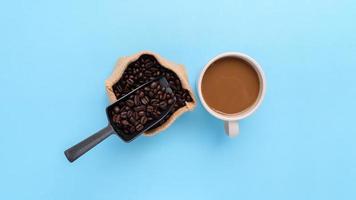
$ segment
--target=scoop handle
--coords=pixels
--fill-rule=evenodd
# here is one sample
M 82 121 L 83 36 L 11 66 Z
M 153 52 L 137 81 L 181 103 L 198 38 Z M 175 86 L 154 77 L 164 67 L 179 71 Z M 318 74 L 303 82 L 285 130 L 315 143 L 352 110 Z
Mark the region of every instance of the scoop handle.
M 70 162 L 73 162 L 74 161 L 87 152 L 95 146 L 101 142 L 109 136 L 114 133 L 114 131 L 111 125 L 108 125 L 108 126 L 102 129 L 84 140 L 70 148 L 65 151 L 64 153 L 67 158 Z

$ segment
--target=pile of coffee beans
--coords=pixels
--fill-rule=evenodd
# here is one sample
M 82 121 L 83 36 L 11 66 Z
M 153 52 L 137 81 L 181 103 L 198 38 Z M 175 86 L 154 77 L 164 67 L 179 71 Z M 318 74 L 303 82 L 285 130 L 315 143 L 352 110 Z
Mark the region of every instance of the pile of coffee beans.
M 163 116 L 172 106 L 175 102 L 175 98 L 171 90 L 161 85 L 159 81 L 154 81 L 146 86 L 139 89 L 133 93 L 111 106 L 109 111 L 112 124 L 116 130 L 121 130 L 124 134 L 129 135 L 136 135 L 141 132 L 145 129 L 150 126 Z
M 175 111 L 182 107 L 186 105 L 186 102 L 192 102 L 193 100 L 188 91 L 182 87 L 180 80 L 176 74 L 172 71 L 166 68 L 159 63 L 154 56 L 147 54 L 142 54 L 137 60 L 133 62 L 128 65 L 119 81 L 113 85 L 113 90 L 117 98 L 119 98 L 127 94 L 134 89 L 147 82 L 161 76 L 165 77 L 169 83 L 170 87 L 173 91 L 176 98 L 175 104 L 173 105 L 173 109 L 169 112 L 167 116 L 157 124 L 150 129 L 152 129 L 157 127 L 164 123 Z

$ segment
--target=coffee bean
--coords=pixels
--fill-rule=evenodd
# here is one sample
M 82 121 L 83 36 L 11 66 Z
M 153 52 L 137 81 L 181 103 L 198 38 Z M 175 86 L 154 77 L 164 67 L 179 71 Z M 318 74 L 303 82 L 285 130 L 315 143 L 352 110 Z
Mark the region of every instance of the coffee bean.
M 178 101 L 177 102 L 178 106 L 182 107 L 185 106 L 185 101 L 180 100 Z
M 159 103 L 159 106 L 162 110 L 166 110 L 167 108 L 167 102 L 163 101 Z
M 185 100 L 188 102 L 192 102 L 193 100 L 191 96 L 190 95 L 188 90 L 184 90 L 184 94 L 187 94 L 185 96 Z
M 157 82 L 152 82 L 150 86 L 152 89 L 156 88 L 157 86 Z
M 172 99 L 170 99 L 166 102 L 170 105 L 174 103 L 174 100 Z
M 146 116 L 143 116 L 140 121 L 142 125 L 143 123 L 143 125 L 146 124 L 147 120 Z
M 192 102 L 194 100 L 190 97 L 192 96 L 186 96 L 186 101 L 188 102 Z
M 121 86 L 119 84 L 116 88 L 119 93 L 121 93 L 123 90 Z
M 151 67 L 150 70 L 151 72 L 155 72 L 159 70 L 155 67 Z
M 139 116 L 137 112 L 134 112 L 134 113 L 133 117 L 137 120 L 138 120 L 140 116 Z
M 179 79 L 175 79 L 175 84 L 176 86 L 181 85 L 180 80 Z
M 123 126 L 128 126 L 129 124 L 130 123 L 126 120 L 122 120 L 121 123 Z
M 148 104 L 149 100 L 147 96 L 145 96 L 141 99 L 141 103 L 144 105 Z
M 130 123 L 135 124 L 136 121 L 134 117 L 130 117 L 129 119 Z
M 126 101 L 126 105 L 130 107 L 133 107 L 135 104 L 133 100 L 130 99 Z
M 140 91 L 139 96 L 141 98 L 145 97 L 144 96 L 144 92 L 142 91 Z
M 184 92 L 180 95 L 184 98 L 187 96 L 187 93 Z
M 159 96 L 159 98 L 162 102 L 163 101 L 167 99 L 166 93 L 162 94 Z
M 142 130 L 144 127 L 142 124 L 138 124 L 136 127 L 136 129 L 138 132 Z
M 130 77 L 127 81 L 128 84 L 130 85 L 134 84 L 134 83 L 133 79 L 130 79 Z
M 146 57 L 147 56 L 140 56 L 140 59 L 139 57 L 138 62 L 143 63 L 145 61 Z
M 154 93 L 151 91 L 149 91 L 148 96 L 152 98 L 153 96 L 154 98 Z
M 134 104 L 137 106 L 141 104 L 140 101 L 140 99 L 138 95 L 134 96 Z
M 132 116 L 133 112 L 131 110 L 127 112 L 127 118 L 130 118 Z
M 158 103 L 159 103 L 159 100 L 157 99 L 151 99 L 150 102 L 151 104 Z
M 145 75 L 149 77 L 152 75 L 152 72 L 147 70 L 144 72 L 144 76 Z
M 135 133 L 136 132 L 136 128 L 133 126 L 131 126 L 129 130 L 131 134 Z
M 126 119 L 127 117 L 127 112 L 122 112 L 120 115 L 121 118 Z
M 124 107 L 125 103 L 120 101 L 118 104 L 118 105 L 120 108 Z
M 139 106 L 138 106 L 133 109 L 137 112 L 145 110 L 145 106 L 143 105 Z
M 132 115 L 132 117 L 136 119 L 137 120 L 139 118 L 137 112 L 134 112 Z
M 152 112 L 147 112 L 146 115 L 146 117 L 148 117 L 152 116 Z
M 144 65 L 146 66 L 144 67 L 148 68 L 152 67 L 154 65 L 153 62 L 150 61 Z
M 165 92 L 162 97 L 163 98 L 159 98 L 162 100 L 166 100 L 167 96 L 167 94 Z
M 117 113 L 119 113 L 120 109 L 118 106 L 115 106 L 114 108 L 114 112 Z
M 158 118 L 159 116 L 157 112 L 155 110 L 152 114 L 154 118 Z
M 153 107 L 149 105 L 150 106 L 147 106 L 146 110 L 147 112 L 151 112 L 155 109 Z
M 113 116 L 113 120 L 115 123 L 119 123 L 121 118 L 120 119 L 120 115 L 115 115 Z
M 140 111 L 139 113 L 138 111 L 138 116 L 142 116 L 140 117 L 145 116 L 145 112 L 144 111 Z

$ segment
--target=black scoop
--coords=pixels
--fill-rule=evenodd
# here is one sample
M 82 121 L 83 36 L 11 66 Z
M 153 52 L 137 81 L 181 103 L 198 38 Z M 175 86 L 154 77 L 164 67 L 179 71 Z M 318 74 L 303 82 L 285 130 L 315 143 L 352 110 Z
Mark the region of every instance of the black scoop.
M 72 162 L 101 142 L 109 136 L 115 133 L 125 142 L 130 142 L 138 136 L 158 123 L 171 111 L 176 100 L 167 80 L 163 76 L 152 80 L 138 87 L 129 93 L 117 100 L 117 101 L 106 108 L 106 113 L 109 123 L 106 127 L 79 143 L 68 149 L 64 153 L 68 160 Z M 144 95 L 144 92 L 148 93 L 152 96 L 155 94 L 160 97 L 159 99 L 166 99 L 161 101 L 161 102 L 157 99 L 153 100 Z M 127 111 L 129 106 L 134 109 L 135 113 L 135 116 L 131 116 L 133 111 Z M 170 101 L 167 101 L 166 96 L 170 96 Z M 147 119 L 148 111 L 151 117 Z M 127 127 L 132 124 L 129 130 Z M 140 100 L 139 96 L 144 96 Z M 151 104 L 155 105 L 155 107 L 149 105 Z M 140 115 L 141 117 L 137 116 L 136 115 Z

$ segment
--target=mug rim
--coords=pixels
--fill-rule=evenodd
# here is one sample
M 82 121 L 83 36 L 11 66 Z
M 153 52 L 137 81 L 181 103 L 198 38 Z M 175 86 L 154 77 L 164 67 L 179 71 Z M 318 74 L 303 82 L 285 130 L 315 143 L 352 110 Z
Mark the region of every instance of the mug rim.
M 203 106 L 208 112 L 217 118 L 226 121 L 236 121 L 247 117 L 254 113 L 263 101 L 265 94 L 266 86 L 266 82 L 264 73 L 260 65 L 251 57 L 243 53 L 239 52 L 225 52 L 220 54 L 219 54 L 214 57 L 211 59 L 209 61 L 204 67 L 201 72 L 199 77 L 197 87 L 198 85 L 198 95 Z M 201 87 L 203 77 L 206 71 L 211 65 L 211 64 L 217 60 L 226 57 L 233 57 L 237 58 L 242 59 L 250 64 L 254 69 L 258 75 L 260 83 L 260 89 L 258 97 L 255 102 L 251 106 L 244 110 L 240 112 L 232 114 L 223 114 L 216 111 L 209 107 L 209 105 L 208 105 L 203 97 Z

